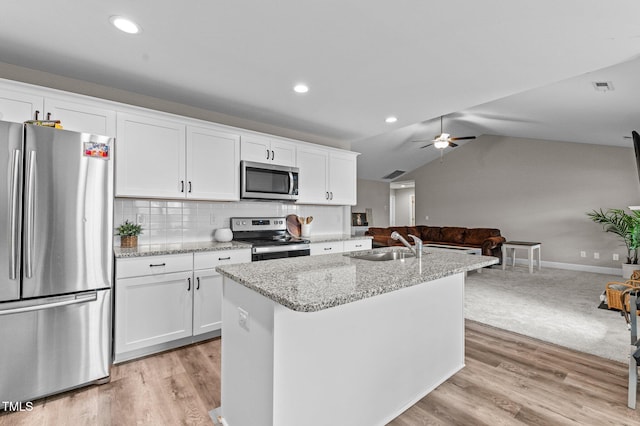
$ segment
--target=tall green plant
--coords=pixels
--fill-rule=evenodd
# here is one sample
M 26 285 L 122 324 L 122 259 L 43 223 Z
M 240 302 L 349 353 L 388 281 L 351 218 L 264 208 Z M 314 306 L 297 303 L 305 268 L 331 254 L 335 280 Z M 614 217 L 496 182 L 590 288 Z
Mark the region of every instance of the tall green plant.
M 599 211 L 594 210 L 586 214 L 596 223 L 602 224 L 604 231 L 613 233 L 622 239 L 627 249 L 627 264 L 638 264 L 638 251 L 640 247 L 640 211 L 632 211 L 631 215 L 620 209 L 608 209 L 604 212 L 601 208 Z

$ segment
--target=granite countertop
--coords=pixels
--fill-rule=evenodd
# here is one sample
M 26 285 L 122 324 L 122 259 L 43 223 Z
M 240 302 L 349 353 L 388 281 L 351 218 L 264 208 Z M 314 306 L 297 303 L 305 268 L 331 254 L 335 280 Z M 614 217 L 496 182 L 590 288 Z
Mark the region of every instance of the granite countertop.
M 144 256 L 165 255 L 187 253 L 214 251 L 232 250 L 237 249 L 249 249 L 253 247 L 249 244 L 234 241 L 228 242 L 210 242 L 173 243 L 169 244 L 145 244 L 132 248 L 128 248 L 114 247 L 114 252 L 115 258 L 144 257 Z
M 329 242 L 345 241 L 350 240 L 354 240 L 373 239 L 373 236 L 364 236 L 366 235 L 357 236 L 349 234 L 330 234 L 326 235 L 320 235 L 308 237 L 303 237 L 307 239 L 312 243 Z
M 233 265 L 217 266 L 217 271 L 239 283 L 292 310 L 306 312 L 313 312 L 352 302 L 458 273 L 476 269 L 498 263 L 498 259 L 494 257 L 473 255 L 425 249 L 422 259 L 412 258 L 387 261 L 373 261 L 358 259 L 358 255 L 406 249 L 384 248 L 347 254 L 335 254 L 281 259 Z

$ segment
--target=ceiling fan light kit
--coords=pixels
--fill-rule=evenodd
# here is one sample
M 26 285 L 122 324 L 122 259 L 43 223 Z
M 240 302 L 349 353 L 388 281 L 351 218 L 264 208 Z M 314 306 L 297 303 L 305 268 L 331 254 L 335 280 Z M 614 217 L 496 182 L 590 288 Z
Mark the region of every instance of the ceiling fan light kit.
M 448 147 L 456 148 L 459 145 L 452 141 L 459 140 L 466 140 L 475 139 L 475 136 L 455 137 L 451 137 L 451 135 L 443 132 L 443 116 L 440 116 L 440 128 L 441 132 L 438 136 L 431 140 L 432 144 L 428 144 L 419 148 L 425 148 L 433 145 L 436 149 L 443 150 Z M 416 140 L 413 142 L 420 142 L 423 140 Z
M 447 139 L 443 140 L 437 139 L 439 140 L 434 140 L 434 142 L 433 146 L 438 149 L 443 149 L 448 147 L 449 145 L 449 143 Z

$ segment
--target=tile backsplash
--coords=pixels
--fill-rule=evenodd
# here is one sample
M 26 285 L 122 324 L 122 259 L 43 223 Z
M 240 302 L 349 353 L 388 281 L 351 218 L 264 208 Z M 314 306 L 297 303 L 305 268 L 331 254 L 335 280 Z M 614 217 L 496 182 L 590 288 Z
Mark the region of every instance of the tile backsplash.
M 139 244 L 156 244 L 207 241 L 212 241 L 216 229 L 230 227 L 230 217 L 269 216 L 283 217 L 291 214 L 314 217 L 311 235 L 319 235 L 349 233 L 350 208 L 342 206 L 297 205 L 288 203 L 268 202 L 218 202 L 196 201 L 180 201 L 116 198 L 114 205 L 114 228 L 126 220 L 143 225 L 143 232 L 139 237 Z M 119 246 L 119 237 L 115 236 L 114 245 Z

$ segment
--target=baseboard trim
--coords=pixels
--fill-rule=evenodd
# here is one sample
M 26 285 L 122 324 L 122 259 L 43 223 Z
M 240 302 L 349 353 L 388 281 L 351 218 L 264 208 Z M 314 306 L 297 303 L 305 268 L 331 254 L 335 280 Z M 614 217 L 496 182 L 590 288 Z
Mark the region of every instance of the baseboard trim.
M 540 266 L 545 267 L 559 269 L 571 270 L 604 274 L 622 276 L 622 268 L 616 268 L 606 267 L 587 265 L 566 263 L 560 262 L 542 261 Z M 528 265 L 528 260 L 526 259 L 516 258 L 516 264 L 521 265 Z M 511 264 L 511 258 L 508 257 L 503 260 L 508 268 Z M 534 271 L 537 266 L 535 259 L 534 260 Z

